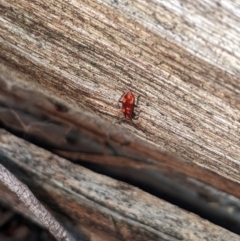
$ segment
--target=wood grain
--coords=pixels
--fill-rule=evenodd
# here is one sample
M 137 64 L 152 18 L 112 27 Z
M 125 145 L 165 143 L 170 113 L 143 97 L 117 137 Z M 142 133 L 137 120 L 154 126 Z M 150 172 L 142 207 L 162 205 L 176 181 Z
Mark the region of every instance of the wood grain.
M 1 130 L 0 134 L 1 142 L 0 162 L 14 173 L 18 177 L 27 184 L 38 196 L 40 200 L 54 210 L 66 215 L 78 224 L 88 238 L 87 240 L 97 240 L 93 237 L 98 236 L 104 240 L 118 240 L 175 240 L 225 240 L 229 238 L 232 240 L 238 240 L 238 236 L 226 230 L 209 223 L 195 215 L 189 213 L 144 192 L 130 185 L 103 176 L 90 171 L 82 167 L 73 164 L 42 149 L 11 135 L 6 132 Z
M 137 95 L 141 95 L 140 102 L 141 115 L 138 121 L 136 121 L 137 129 L 127 123 L 121 124 L 147 140 L 178 154 L 186 159 L 239 183 L 239 124 L 240 117 L 239 108 L 240 104 L 239 93 L 239 56 L 237 52 L 239 38 L 238 19 L 234 5 L 231 1 L 213 2 L 207 1 L 203 3 L 187 1 L 168 3 L 136 1 L 113 2 L 103 1 L 29 1 L 21 0 L 16 3 L 12 1 L 1 1 L 1 72 L 12 71 L 11 67 L 21 75 L 27 74 L 24 78 L 32 85 L 43 90 L 47 90 L 57 96 L 76 105 L 81 106 L 111 120 L 119 118 L 117 100 L 125 90 L 130 89 Z M 3 71 L 5 64 L 11 69 Z
M 19 81 L 5 80 L 0 80 L 0 114 L 0 125 L 4 128 L 21 137 L 65 158 L 77 164 L 87 166 L 98 172 L 137 186 L 159 197 L 167 197 L 168 200 L 188 210 L 196 213 L 238 234 L 240 226 L 239 212 L 240 204 L 238 184 L 203 168 L 195 166 L 194 164 L 164 151 L 143 141 L 129 133 L 125 132 L 119 127 L 102 120 L 98 117 L 83 110 L 77 111 L 49 96 L 25 87 L 19 86 Z M 21 154 L 24 159 L 24 152 Z
M 27 186 L 17 179 L 6 167 L 1 164 L 0 165 L 0 179 L 3 184 L 10 190 L 17 195 L 18 199 L 28 208 L 49 231 L 55 237 L 57 241 L 76 241 L 66 230 L 53 216 L 38 200 L 30 190 Z
M 135 170 L 147 169 L 167 177 L 167 189 L 171 190 L 170 181 L 192 191 L 198 195 L 202 186 L 204 195 L 208 193 L 217 193 L 217 203 L 224 203 L 224 194 L 228 204 L 232 198 L 236 198 L 236 208 L 230 209 L 237 213 L 240 195 L 239 189 L 240 131 L 240 93 L 239 82 L 240 76 L 239 31 L 239 5 L 237 1 L 224 0 L 220 1 L 192 1 L 188 0 L 174 1 L 124 1 L 96 0 L 92 1 L 60 0 L 41 0 L 26 1 L 1 0 L 0 5 L 0 73 L 1 125 L 13 131 L 28 134 L 31 141 L 38 140 L 52 151 L 76 162 L 80 159 L 109 168 L 108 174 L 112 172 L 112 166 L 119 168 L 121 175 L 128 168 L 131 177 Z M 127 90 L 131 90 L 139 99 L 140 118 L 132 124 L 128 122 L 115 123 L 122 118 L 117 102 L 120 96 Z M 95 154 L 87 143 L 80 142 L 84 136 L 95 138 Z M 151 172 L 143 171 L 144 175 L 135 175 L 138 181 L 145 176 L 144 183 L 150 183 Z M 122 150 L 116 155 L 108 156 L 117 149 Z M 99 120 L 96 115 L 106 120 L 108 124 Z M 220 207 L 228 211 L 228 206 L 224 204 Z M 134 139 L 130 132 L 143 140 Z M 182 196 L 178 185 L 177 196 Z M 70 143 L 72 136 L 77 143 Z M 79 133 L 83 133 L 82 137 L 77 137 Z M 55 123 L 48 124 L 48 119 Z M 129 157 L 123 157 L 127 152 Z M 126 128 L 129 132 L 123 132 Z M 110 143 L 110 147 L 105 144 Z

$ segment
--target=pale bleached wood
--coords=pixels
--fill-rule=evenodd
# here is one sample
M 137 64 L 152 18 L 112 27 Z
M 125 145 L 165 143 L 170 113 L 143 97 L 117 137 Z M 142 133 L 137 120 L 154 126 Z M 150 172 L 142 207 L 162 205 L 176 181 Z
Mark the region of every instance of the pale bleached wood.
M 0 165 L 0 181 L 10 190 L 17 195 L 18 199 L 24 203 L 24 204 L 38 219 L 53 235 L 58 241 L 76 241 L 71 236 L 63 227 L 51 214 L 36 198 L 26 185 L 21 182 L 7 169 L 1 164 Z
M 67 215 L 73 221 L 87 234 L 84 240 L 104 240 L 139 240 L 143 241 L 156 240 L 167 240 L 171 241 L 180 240 L 239 240 L 238 236 L 224 229 L 214 225 L 204 220 L 177 207 L 167 203 L 132 186 L 92 172 L 82 167 L 73 164 L 44 150 L 1 130 L 0 134 L 1 142 L 0 162 L 13 172 L 17 176 L 26 183 L 27 183 L 32 191 L 38 194 L 39 199 L 46 204 L 49 208 Z
M 0 186 L 0 197 L 4 197 L 5 198 L 1 198 L 0 203 L 1 201 L 1 205 L 6 206 L 11 208 L 13 212 L 21 213 L 26 219 L 29 219 L 34 223 L 43 228 L 44 228 L 43 224 L 39 221 L 37 217 L 33 215 L 33 214 L 23 203 L 19 201 L 19 199 L 15 193 L 11 192 L 1 181 Z

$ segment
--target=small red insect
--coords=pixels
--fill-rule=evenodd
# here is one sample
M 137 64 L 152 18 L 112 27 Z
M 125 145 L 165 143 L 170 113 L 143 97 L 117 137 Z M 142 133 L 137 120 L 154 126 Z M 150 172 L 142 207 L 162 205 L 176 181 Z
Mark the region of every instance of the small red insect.
M 135 99 L 134 95 L 130 92 L 126 92 L 128 93 L 123 94 L 119 100 L 122 104 L 122 106 L 121 110 L 124 115 L 126 120 L 130 120 L 130 121 L 137 116 L 135 114 L 134 111 L 134 107 L 138 105 L 135 105 Z

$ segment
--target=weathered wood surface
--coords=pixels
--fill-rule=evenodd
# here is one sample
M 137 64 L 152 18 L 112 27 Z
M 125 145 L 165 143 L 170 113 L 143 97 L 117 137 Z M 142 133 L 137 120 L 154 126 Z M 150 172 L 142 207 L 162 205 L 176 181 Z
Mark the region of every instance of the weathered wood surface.
M 124 183 L 108 178 L 90 171 L 82 167 L 73 164 L 65 160 L 11 135 L 6 132 L 1 130 L 0 135 L 1 141 L 0 162 L 9 169 L 32 189 L 40 189 L 37 192 L 38 198 L 45 203 L 52 209 L 68 216 L 73 223 L 78 226 L 86 240 L 147 240 L 173 240 L 238 240 L 239 236 L 201 219 L 197 216 L 189 213 L 144 192 L 139 189 Z
M 164 192 L 176 199 L 200 210 L 203 216 L 223 219 L 218 223 L 237 233 L 240 227 L 239 213 L 240 199 L 215 190 L 220 187 L 227 192 L 233 192 L 234 196 L 239 197 L 238 185 L 222 177 L 203 168 L 198 167 L 190 162 L 180 159 L 154 146 L 149 145 L 128 133 L 123 132 L 121 128 L 105 122 L 83 110 L 79 112 L 68 107 L 50 97 L 35 91 L 27 90 L 13 81 L 9 80 L 5 82 L 1 79 L 0 104 L 0 122 L 3 127 L 24 138 L 71 160 L 78 164 L 90 163 L 97 164 L 100 170 L 107 170 L 107 174 L 142 185 L 158 193 Z M 0 152 L 6 156 L 14 150 L 18 150 L 15 156 L 19 156 L 23 160 L 29 158 L 29 154 L 20 150 L 10 139 L 14 138 L 2 132 L 0 136 Z M 48 180 L 44 176 L 46 171 L 45 164 L 38 163 L 38 158 L 33 158 L 28 163 L 29 167 L 38 165 L 40 169 L 39 176 L 44 182 Z M 11 160 L 2 163 L 11 171 L 28 184 L 32 183 L 31 178 L 25 180 L 22 173 L 18 173 L 15 165 L 11 166 Z M 39 193 L 39 189 L 33 188 L 33 192 L 44 202 L 48 202 Z M 50 177 L 54 179 L 59 168 L 64 174 L 66 167 L 60 165 L 55 173 Z M 28 178 L 33 176 L 24 165 L 23 169 Z M 40 149 L 32 152 L 38 155 L 47 155 Z M 175 216 L 175 209 L 168 209 L 169 215 Z M 58 204 L 64 206 L 65 202 L 63 198 L 59 198 Z M 51 190 L 51 195 L 60 192 L 61 190 Z M 18 140 L 18 145 L 27 145 Z M 144 194 L 141 200 L 144 204 Z M 189 235 L 194 231 L 189 230 Z M 77 169 L 74 175 L 78 175 Z M 102 182 L 106 179 L 102 176 Z M 98 224 L 101 226 L 102 219 Z M 66 183 L 68 177 L 66 172 Z M 45 190 L 44 195 L 49 192 Z
M 204 196 L 212 195 L 212 187 L 230 194 L 236 197 L 236 208 L 224 206 L 226 213 L 238 213 L 239 197 L 239 169 L 240 151 L 239 144 L 240 110 L 239 84 L 240 72 L 239 45 L 240 37 L 238 5 L 232 1 L 166 1 L 162 2 L 148 1 L 51 1 L 1 0 L 0 5 L 0 32 L 1 122 L 6 127 L 26 131 L 33 141 L 35 135 L 55 145 L 55 152 L 71 159 L 78 159 L 82 159 L 107 166 L 124 167 L 120 172 L 138 170 L 145 168 L 169 178 L 166 183 L 167 189 L 171 189 L 170 180 L 192 191 L 197 195 L 201 195 L 200 191 L 205 183 Z M 117 102 L 122 93 L 129 89 L 140 96 L 140 115 L 134 126 L 126 122 L 120 124 L 145 140 L 180 156 L 184 161 L 125 135 L 116 127 L 115 121 L 120 119 L 120 114 Z M 87 156 L 78 152 L 87 150 L 88 143 L 82 149 L 65 141 L 69 130 L 83 131 L 82 121 L 97 133 L 101 129 L 99 142 L 101 156 Z M 31 88 L 57 97 L 77 109 L 76 114 L 73 110 L 57 104 L 54 100 L 45 99 L 39 94 L 30 94 L 27 89 Z M 106 145 L 106 129 L 110 132 L 114 149 L 122 148 L 120 158 L 103 155 L 110 148 Z M 102 124 L 92 115 L 82 119 L 78 111 L 84 110 L 95 113 L 111 122 L 112 126 Z M 64 121 L 64 126 L 45 125 L 43 121 L 47 114 L 47 120 Z M 132 154 L 136 155 L 140 151 L 140 159 L 121 158 L 128 150 Z M 216 200 L 225 200 L 218 192 Z M 147 175 L 143 182 L 151 182 Z M 226 194 L 226 200 L 232 200 L 230 196 Z M 143 179 L 143 175 L 133 178 Z M 28 95 L 30 102 L 25 100 Z M 182 196 L 178 189 L 177 195 Z
M 23 183 L 4 166 L 0 163 L 0 179 L 3 184 L 12 192 L 18 197 L 19 201 L 20 201 L 28 208 L 31 213 L 37 217 L 39 221 L 43 224 L 56 239 L 58 241 L 76 241 L 68 231 L 67 233 L 66 228 L 64 228 L 56 219 L 39 201 L 31 191 L 26 184 Z M 6 159 L 3 155 L 1 159 Z M 24 155 L 21 157 L 25 159 Z
M 136 95 L 140 95 L 140 118 L 135 122 L 140 130 L 126 123 L 122 124 L 144 138 L 181 156 L 190 161 L 207 168 L 227 178 L 239 183 L 239 161 L 240 153 L 239 142 L 240 112 L 239 65 L 239 36 L 237 5 L 231 1 L 204 1 L 186 1 L 165 3 L 144 1 L 48 1 L 10 1 L 1 1 L 1 72 L 16 72 L 36 88 L 48 91 L 75 105 L 82 106 L 114 121 L 119 118 L 119 109 L 116 102 L 124 90 L 131 89 Z M 5 64 L 10 69 L 2 69 Z

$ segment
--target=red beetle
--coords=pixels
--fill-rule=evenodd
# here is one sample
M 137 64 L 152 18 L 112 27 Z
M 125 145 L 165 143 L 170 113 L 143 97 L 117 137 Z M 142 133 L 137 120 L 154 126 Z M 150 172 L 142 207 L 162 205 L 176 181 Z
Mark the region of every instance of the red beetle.
M 122 111 L 124 115 L 126 120 L 130 120 L 130 121 L 134 118 L 136 118 L 136 116 L 134 112 L 134 107 L 138 105 L 135 105 L 135 99 L 134 95 L 130 92 L 126 92 L 128 93 L 123 94 L 120 99 L 119 102 L 123 103 L 122 104 L 122 106 L 121 111 Z

